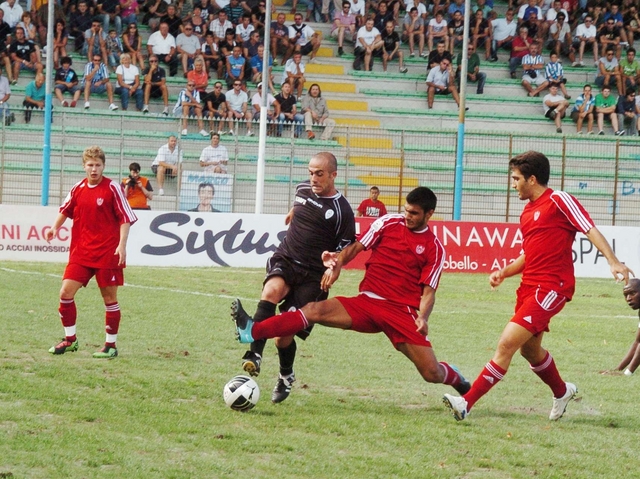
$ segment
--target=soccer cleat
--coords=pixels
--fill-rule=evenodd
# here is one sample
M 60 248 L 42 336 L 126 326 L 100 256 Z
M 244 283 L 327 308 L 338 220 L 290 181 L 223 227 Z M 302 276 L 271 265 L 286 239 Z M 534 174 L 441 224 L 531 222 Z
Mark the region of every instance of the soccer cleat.
M 250 374 L 250 376 L 256 377 L 259 376 L 261 363 L 261 356 L 258 354 L 251 351 L 247 351 L 243 357 L 242 367 L 244 371 Z
M 239 299 L 237 299 L 232 302 L 231 309 L 231 315 L 236 327 L 236 339 L 241 343 L 252 343 L 254 340 L 251 334 L 252 327 L 254 322 L 250 316 L 245 312 Z
M 275 404 L 282 402 L 288 398 L 291 392 L 292 384 L 296 381 L 294 373 L 286 377 L 279 377 L 279 378 L 272 392 L 271 400 Z
M 114 358 L 118 356 L 118 352 L 117 349 L 118 348 L 105 346 L 100 350 L 92 354 L 93 358 L 100 359 L 110 359 Z
M 458 374 L 459 378 L 459 383 L 452 387 L 461 395 L 465 394 L 471 389 L 471 385 L 461 373 L 456 366 L 450 365 L 451 368 Z
M 56 355 L 60 355 L 69 352 L 76 352 L 78 349 L 78 343 L 77 339 L 74 341 L 70 341 L 65 338 L 63 338 L 60 343 L 54 346 L 49 349 L 49 353 Z
M 451 411 L 455 419 L 458 421 L 464 420 L 468 414 L 467 409 L 467 401 L 462 397 L 454 396 L 449 394 L 445 394 L 443 398 L 443 402 Z
M 577 388 L 574 384 L 566 382 L 566 393 L 560 398 L 553 398 L 553 406 L 549 416 L 549 419 L 554 421 L 560 419 L 563 415 L 566 409 L 569 402 L 574 398 L 577 392 Z

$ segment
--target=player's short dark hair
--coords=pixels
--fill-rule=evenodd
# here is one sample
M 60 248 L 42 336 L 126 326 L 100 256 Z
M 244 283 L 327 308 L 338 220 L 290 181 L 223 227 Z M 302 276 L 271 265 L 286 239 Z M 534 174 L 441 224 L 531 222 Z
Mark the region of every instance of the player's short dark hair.
M 376 191 L 380 191 L 378 187 L 376 186 L 371 186 L 370 191 L 374 190 Z
M 636 49 L 633 47 L 629 47 L 627 50 L 627 54 L 631 52 L 635 54 L 636 54 Z
M 140 164 L 136 162 L 132 162 L 129 166 L 129 170 L 131 171 L 140 172 L 141 168 Z
M 430 189 L 426 187 L 417 187 L 408 194 L 406 198 L 406 202 L 411 205 L 416 205 L 420 207 L 425 213 L 432 210 L 435 210 L 437 203 L 437 198 L 434 192 Z
M 548 158 L 542 153 L 535 151 L 527 151 L 511 159 L 509 165 L 511 169 L 517 168 L 524 177 L 526 181 L 530 176 L 535 176 L 538 183 L 542 186 L 547 186 L 550 175 L 550 166 Z
M 200 193 L 203 189 L 208 188 L 210 187 L 212 190 L 212 194 L 216 195 L 215 194 L 215 189 L 213 184 L 208 182 L 203 182 L 198 185 L 198 193 Z
M 61 65 L 66 64 L 72 65 L 72 61 L 71 57 L 67 56 L 65 56 L 60 59 L 60 63 Z

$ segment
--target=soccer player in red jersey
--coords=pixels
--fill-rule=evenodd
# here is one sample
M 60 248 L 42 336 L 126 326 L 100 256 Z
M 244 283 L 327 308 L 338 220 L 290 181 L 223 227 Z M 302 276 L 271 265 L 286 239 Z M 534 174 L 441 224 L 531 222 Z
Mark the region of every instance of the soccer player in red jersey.
M 117 356 L 116 341 L 121 315 L 117 297 L 117 290 L 124 282 L 123 270 L 126 258 L 126 245 L 130 227 L 137 219 L 126 199 L 121 185 L 103 176 L 105 164 L 105 155 L 102 149 L 93 145 L 83 152 L 83 166 L 87 177 L 73 186 L 61 207 L 56 221 L 46 234 L 47 242 L 51 241 L 68 217 L 73 220 L 70 249 L 69 262 L 65 270 L 61 289 L 59 311 L 65 335 L 61 342 L 48 351 L 53 354 L 61 354 L 78 351 L 78 343 L 76 332 L 76 308 L 74 297 L 80 288 L 87 285 L 90 279 L 95 276 L 106 307 L 106 339 L 104 347 L 92 356 L 109 359 Z
M 572 252 L 572 244 L 577 232 L 582 232 L 605 257 L 616 280 L 621 279 L 628 283 L 632 271 L 619 261 L 606 240 L 595 226 L 589 215 L 576 198 L 562 191 L 555 191 L 547 186 L 550 174 L 549 160 L 541 152 L 529 151 L 515 157 L 510 161 L 512 185 L 521 200 L 528 201 L 520 217 L 520 226 L 523 237 L 523 253 L 512 263 L 498 271 L 491 273 L 489 280 L 491 286 L 495 288 L 506 278 L 522 273 L 521 285 L 518 290 L 514 316 L 504 329 L 492 360 L 487 363 L 469 391 L 461 397 L 445 394 L 444 402 L 451 410 L 456 420 L 463 420 L 476 402 L 504 377 L 514 355 L 518 351 L 530 364 L 531 369 L 552 391 L 554 398 L 549 420 L 558 420 L 564 413 L 569 402 L 578 391 L 574 384 L 563 381 L 549 352 L 541 347 L 541 343 L 552 317 L 560 312 L 573 295 L 575 286 Z
M 291 335 L 313 324 L 368 333 L 384 332 L 395 347 L 412 361 L 421 375 L 427 382 L 451 385 L 462 395 L 471 387 L 456 368 L 444 362 L 438 362 L 428 338 L 428 321 L 435 302 L 435 295 L 443 268 L 445 257 L 444 249 L 427 224 L 436 207 L 437 198 L 429 188 L 419 187 L 410 192 L 406 199 L 405 213 L 387 215 L 375 221 L 361 238 L 338 253 L 325 251 L 321 256 L 326 269 L 322 281 L 322 288 L 326 291 L 339 277 L 341 268 L 366 249 L 373 252 L 366 264 L 366 272 L 359 288 L 360 294 L 355 297 L 336 297 L 324 301 L 309 303 L 297 311 L 283 313 L 260 322 L 254 322 L 244 311 L 237 301 L 233 304 L 232 313 L 240 342 L 250 343 L 260 339 Z
M 370 197 L 366 199 L 361 202 L 357 209 L 357 217 L 380 217 L 386 215 L 387 211 L 385 206 L 383 202 L 378 200 L 380 192 L 379 188 L 376 186 L 372 186 L 370 189 Z

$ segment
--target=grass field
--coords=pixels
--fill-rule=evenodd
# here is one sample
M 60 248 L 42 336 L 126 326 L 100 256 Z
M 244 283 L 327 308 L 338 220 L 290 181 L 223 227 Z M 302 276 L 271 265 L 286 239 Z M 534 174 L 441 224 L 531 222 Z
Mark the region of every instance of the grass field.
M 624 304 L 620 286 L 612 280 L 580 280 L 574 301 L 555 319 L 545 341 L 565 379 L 577 383 L 580 395 L 559 422 L 548 422 L 552 394 L 518 357 L 504 380 L 480 401 L 465 422 L 456 423 L 440 401 L 449 387 L 424 383 L 410 364 L 382 335 L 363 335 L 318 327 L 308 341 L 298 346 L 297 381 L 290 399 L 276 406 L 268 400 L 277 375 L 277 360 L 272 342 L 267 347 L 259 384 L 263 395 L 255 410 L 240 414 L 225 407 L 221 394 L 224 383 L 240 371 L 240 360 L 245 348 L 234 341 L 229 312 L 230 299 L 239 295 L 249 311 L 254 311 L 263 275 L 261 270 L 128 268 L 120 297 L 123 316 L 118 344 L 120 357 L 111 361 L 94 360 L 90 354 L 104 342 L 104 311 L 95 282 L 77 295 L 79 352 L 55 357 L 46 352 L 63 335 L 56 306 L 63 264 L 0 263 L 0 369 L 0 478 L 332 478 L 624 478 L 637 477 L 639 416 L 637 412 L 639 378 L 600 373 L 616 366 L 634 336 L 639 318 Z M 507 280 L 498 291 L 490 291 L 485 275 L 445 274 L 430 325 L 430 336 L 439 359 L 453 362 L 472 381 L 491 356 L 500 333 L 513 308 L 516 279 Z M 345 272 L 331 294 L 354 294 L 362 273 L 357 272 Z

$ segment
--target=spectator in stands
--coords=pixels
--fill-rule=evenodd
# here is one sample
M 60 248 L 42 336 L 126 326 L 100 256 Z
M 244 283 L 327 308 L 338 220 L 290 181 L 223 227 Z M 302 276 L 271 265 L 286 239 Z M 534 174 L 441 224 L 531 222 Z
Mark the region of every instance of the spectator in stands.
M 322 96 L 320 86 L 314 83 L 309 89 L 307 95 L 303 98 L 301 107 L 304 118 L 308 139 L 312 140 L 316 138 L 313 132 L 313 125 L 316 124 L 321 126 L 325 126 L 324 132 L 321 136 L 321 140 L 325 141 L 330 139 L 334 128 L 336 124 L 335 120 L 329 118 L 330 113 L 328 109 L 326 101 Z
M 54 68 L 59 68 L 59 59 L 63 57 L 67 56 L 68 33 L 66 29 L 66 23 L 62 20 L 58 20 L 55 22 L 54 41 Z
M 245 120 L 247 125 L 247 136 L 253 136 L 251 129 L 251 119 L 252 115 L 248 108 L 248 96 L 246 92 L 242 90 L 242 84 L 241 80 L 235 80 L 232 84 L 232 90 L 229 90 L 225 95 L 228 107 L 229 107 L 227 119 L 228 117 L 229 134 L 233 135 L 237 134 L 234 130 L 234 122 L 238 120 Z
M 564 95 L 565 99 L 570 99 L 571 97 L 568 93 L 565 86 L 567 81 L 564 76 L 564 72 L 562 64 L 559 60 L 557 52 L 551 52 L 550 56 L 550 60 L 545 67 L 545 74 L 547 81 L 557 84 Z
M 15 122 L 15 117 L 13 113 L 11 113 L 8 101 L 11 95 L 11 91 L 8 79 L 2 75 L 2 70 L 0 67 L 0 118 L 4 119 L 5 126 L 9 126 L 14 120 Z
M 616 109 L 617 103 L 615 98 L 611 94 L 611 89 L 608 85 L 604 85 L 601 90 L 601 93 L 596 96 L 595 103 L 595 108 L 597 116 L 598 135 L 604 135 L 604 118 L 607 117 L 611 122 L 614 132 L 618 135 L 619 128 L 618 127 L 618 121 L 616 113 Z
M 544 76 L 544 61 L 538 50 L 540 45 L 534 42 L 530 46 L 529 53 L 522 58 L 523 75 L 522 80 L 522 84 L 530 97 L 539 96 L 540 92 L 547 88 L 549 83 Z M 531 86 L 536 85 L 535 89 Z
M 139 6 L 137 0 L 119 0 L 120 4 L 120 16 L 122 25 L 127 26 L 133 23 L 137 25 L 137 16 L 139 12 Z M 133 56 L 132 59 L 133 62 Z
M 233 49 L 236 45 L 235 38 L 235 32 L 232 28 L 227 30 L 224 38 L 218 43 L 218 47 L 222 57 L 222 62 L 224 63 L 223 70 L 226 77 L 226 62 L 227 58 L 233 54 Z
M 34 80 L 27 84 L 25 91 L 25 97 L 23 102 L 23 106 L 25 109 L 25 123 L 30 123 L 32 110 L 36 108 L 44 111 L 46 91 L 45 84 L 45 76 L 41 73 L 37 73 Z
M 16 40 L 12 42 L 9 49 L 11 61 L 13 62 L 13 84 L 16 84 L 21 70 L 24 69 L 35 72 L 37 74 L 43 72 L 43 65 L 37 60 L 37 56 L 34 44 L 26 40 L 23 28 L 17 27 L 15 31 Z
M 178 63 L 175 38 L 169 33 L 169 26 L 167 22 L 162 21 L 158 31 L 151 34 L 147 42 L 147 48 L 149 56 L 154 55 L 158 57 L 159 61 L 169 65 L 169 75 L 172 77 L 177 74 Z
M 385 0 L 381 0 L 378 4 L 376 12 L 374 19 L 374 25 L 378 30 L 382 32 L 385 28 L 388 21 L 393 21 L 395 27 L 394 12 L 388 8 L 388 4 Z M 397 5 L 400 2 L 396 2 Z
M 521 65 L 524 57 L 529 54 L 530 48 L 533 43 L 533 39 L 528 34 L 528 28 L 524 27 L 520 27 L 518 31 L 519 35 L 512 42 L 512 48 L 509 63 L 510 76 L 512 79 L 516 79 L 516 70 L 519 65 Z
M 369 197 L 361 202 L 357 209 L 356 214 L 357 217 L 372 217 L 377 218 L 387 214 L 386 208 L 383 202 L 378 200 L 380 192 L 379 188 L 373 185 L 370 189 L 370 193 Z
M 472 13 L 477 11 L 478 10 L 482 10 L 483 14 L 483 17 L 488 19 L 490 14 L 491 14 L 493 5 L 493 0 L 490 0 L 490 3 L 485 0 L 476 0 L 476 5 L 470 9 Z
M 155 33 L 158 29 L 161 22 L 167 15 L 169 3 L 164 0 L 146 0 L 145 5 L 143 8 L 147 12 L 142 21 L 150 27 L 151 31 Z
M 81 1 L 77 3 L 77 9 L 69 14 L 69 29 L 70 35 L 74 37 L 74 43 L 75 51 L 82 51 L 85 41 L 85 37 L 84 33 L 91 28 L 92 22 L 92 16 L 90 12 L 86 1 Z
M 108 63 L 114 70 L 120 61 L 120 58 L 124 50 L 123 49 L 122 43 L 120 38 L 117 34 L 115 30 L 110 30 L 106 42 L 106 48 L 108 56 Z
M 543 45 L 545 36 L 541 33 L 541 29 L 540 27 L 541 23 L 537 17 L 537 13 L 535 11 L 530 13 L 528 20 L 520 22 L 520 26 L 528 28 L 528 35 L 536 41 L 542 43 Z
M 208 22 L 204 21 L 201 15 L 201 9 L 200 5 L 195 5 L 192 14 L 185 21 L 185 23 L 190 23 L 193 27 L 193 32 L 203 43 L 205 40 L 205 36 L 207 32 Z
M 241 23 L 245 24 L 245 15 L 249 15 L 248 16 L 249 24 L 251 23 L 251 18 L 250 11 L 246 14 L 244 8 L 240 5 L 239 0 L 230 0 L 228 4 L 221 9 L 227 13 L 227 17 L 231 23 L 237 26 Z
M 438 10 L 433 18 L 429 21 L 427 33 L 428 41 L 428 48 L 430 52 L 433 48 L 434 40 L 438 43 L 442 40 L 445 44 L 445 50 L 447 49 L 449 40 L 448 29 L 448 25 L 445 19 L 444 19 L 442 11 Z M 420 55 L 424 58 L 426 58 L 428 54 L 424 53 Z
M 612 18 L 610 18 L 605 21 L 604 27 L 600 30 L 599 39 L 601 49 L 607 51 L 610 47 L 615 53 L 615 58 L 620 59 L 622 47 L 621 44 L 621 29 L 616 26 L 616 21 Z
M 637 119 L 638 112 L 635 99 L 636 93 L 634 89 L 628 89 L 625 95 L 619 95 L 616 107 L 616 112 L 620 129 L 616 133 L 617 136 L 623 136 L 625 133 L 630 136 L 635 136 L 638 134 Z M 625 125 L 628 128 L 625 130 Z
M 464 0 L 455 0 L 450 2 L 448 7 L 447 14 L 447 18 L 453 19 L 456 12 L 460 12 L 462 18 L 464 16 L 465 8 L 465 4 Z
M 473 45 L 469 42 L 468 49 L 467 81 L 471 83 L 477 83 L 476 94 L 483 94 L 486 80 L 486 75 L 484 72 L 480 72 L 480 59 Z M 457 57 L 456 62 L 457 67 L 456 74 L 456 81 L 460 85 L 462 57 L 462 52 L 460 52 Z
M 204 168 L 204 171 L 212 173 L 222 173 L 226 174 L 229 157 L 226 147 L 220 144 L 220 134 L 216 133 L 211 133 L 211 144 L 203 149 L 200 156 L 199 161 L 200 166 Z
M 425 26 L 423 18 L 419 16 L 417 8 L 413 7 L 404 18 L 403 23 L 403 31 L 402 36 L 403 42 L 408 43 L 409 47 L 409 57 L 415 57 L 415 44 L 417 39 L 418 44 L 419 56 L 423 58 L 425 41 Z
M 348 33 L 346 37 L 349 41 L 354 41 L 356 35 L 355 16 L 350 11 L 351 5 L 349 1 L 344 1 L 342 5 L 342 10 L 336 10 L 334 15 L 333 28 L 332 26 L 331 36 L 338 39 L 338 55 L 341 56 L 344 54 L 343 46 L 345 37 L 345 33 Z
M 0 4 L 0 8 L 4 13 L 4 20 L 13 30 L 21 20 L 22 16 L 24 12 L 22 8 L 19 3 L 15 0 L 6 0 Z
M 173 178 L 179 176 L 182 167 L 183 153 L 178 144 L 176 135 L 170 135 L 168 139 L 168 143 L 160 147 L 151 167 L 153 172 L 157 178 L 159 191 L 158 192 L 158 196 L 164 196 L 164 191 L 163 187 L 166 174 Z
M 369 18 L 365 23 L 365 25 L 358 30 L 354 54 L 356 59 L 354 65 L 359 61 L 364 61 L 364 70 L 369 71 L 372 69 L 374 56 L 381 56 L 383 44 L 380 33 L 373 25 L 373 19 Z M 301 91 L 299 91 L 297 96 L 301 96 Z
M 397 57 L 399 61 L 399 72 L 404 74 L 408 72 L 408 70 L 403 64 L 404 59 L 403 57 L 403 53 L 400 49 L 400 38 L 398 34 L 394 29 L 394 24 L 393 20 L 389 20 L 386 25 L 384 31 L 382 32 L 381 37 L 383 44 L 382 57 L 383 67 L 383 71 L 386 72 L 388 63 L 390 61 Z
M 483 17 L 482 10 L 478 9 L 470 22 L 469 29 L 469 40 L 476 50 L 479 45 L 485 47 L 486 57 L 490 58 L 491 43 L 490 24 L 488 20 Z
M 290 43 L 289 42 L 289 30 L 285 23 L 286 17 L 284 13 L 278 13 L 276 21 L 272 21 L 270 27 L 270 37 L 271 47 L 270 51 L 274 58 L 274 65 L 277 64 L 277 56 L 279 53 L 283 54 L 282 65 L 286 62 L 289 57 L 288 55 Z
M 585 117 L 587 120 L 587 134 L 593 134 L 593 128 L 595 105 L 595 99 L 592 94 L 592 87 L 588 84 L 583 87 L 583 93 L 577 97 L 574 107 L 571 113 L 571 118 L 576 124 L 577 133 L 582 135 L 582 127 Z
M 141 86 L 138 67 L 132 64 L 130 54 L 125 53 L 121 55 L 121 64 L 117 67 L 116 72 L 117 79 L 115 93 L 121 96 L 121 107 L 123 111 L 128 111 L 129 97 L 134 97 L 137 111 L 143 111 L 144 90 Z
M 87 56 L 87 60 L 90 62 L 94 54 L 100 55 L 103 58 L 107 59 L 108 55 L 106 46 L 106 42 L 108 37 L 107 33 L 103 30 L 100 21 L 94 20 L 91 25 L 91 28 L 84 33 L 84 37 L 85 39 L 82 53 Z
M 538 20 L 544 19 L 542 9 L 536 4 L 540 3 L 536 0 L 528 0 L 527 2 L 522 4 L 519 8 L 517 18 L 518 16 L 519 21 L 528 21 L 531 13 L 535 13 Z
M 199 3 L 202 9 L 201 16 L 209 22 L 215 18 L 216 13 L 219 13 L 229 2 L 229 0 L 219 0 L 217 4 L 214 0 L 200 0 Z
M 619 29 L 620 43 L 623 44 L 628 45 L 626 34 L 624 27 L 624 20 L 622 15 L 619 10 L 619 5 L 612 2 L 609 6 L 607 11 L 604 14 L 605 25 L 611 19 L 613 19 L 615 23 L 615 27 Z M 618 55 L 618 59 L 621 57 Z
M 557 133 L 562 133 L 561 122 L 566 115 L 566 111 L 569 106 L 569 102 L 563 96 L 558 93 L 558 84 L 554 83 L 550 83 L 549 88 L 549 92 L 543 99 L 544 116 L 549 119 L 553 120 L 555 124 Z
M 333 9 L 334 13 L 340 11 L 342 0 L 320 0 L 321 4 L 321 11 L 322 21 L 325 23 L 330 23 L 330 8 L 333 4 Z
M 428 62 L 428 68 L 431 69 L 438 67 L 443 59 L 447 59 L 451 61 L 452 57 L 449 51 L 446 51 L 444 42 L 439 42 L 436 47 L 436 50 L 431 51 L 429 55 Z
M 261 37 L 264 37 L 264 31 L 266 19 L 266 4 L 265 0 L 260 0 L 257 5 L 251 9 L 251 21 L 256 31 L 258 31 Z M 241 4 L 245 5 L 246 1 Z
M 158 98 L 162 97 L 164 105 L 163 115 L 167 117 L 169 113 L 168 98 L 168 88 L 166 84 L 166 74 L 164 69 L 159 66 L 159 61 L 157 55 L 151 55 L 149 58 L 149 67 L 143 70 L 144 84 L 144 100 L 143 113 L 149 113 L 149 104 L 150 98 Z
M 113 89 L 109 79 L 109 72 L 107 67 L 102 61 L 102 57 L 98 54 L 92 55 L 92 61 L 87 63 L 84 70 L 83 80 L 84 98 L 85 99 L 84 108 L 89 110 L 90 106 L 89 98 L 91 93 L 103 94 L 107 92 L 109 104 L 109 110 L 114 111 L 119 107 L 113 103 Z
M 259 122 L 262 108 L 262 95 L 263 91 L 262 82 L 257 85 L 257 93 L 255 93 L 251 99 L 252 111 L 252 119 Z M 271 124 L 275 122 L 279 114 L 275 98 L 271 93 L 267 93 L 266 108 L 267 113 L 266 118 L 268 123 Z M 248 133 L 247 136 L 251 136 Z M 249 130 L 250 126 L 248 126 Z
M 215 189 L 212 183 L 201 183 L 198 187 L 198 192 L 199 202 L 198 206 L 192 209 L 187 210 L 193 212 L 218 212 L 220 211 L 212 207 L 211 203 L 214 197 L 215 193 Z
M 314 30 L 302 21 L 302 14 L 295 14 L 294 19 L 294 24 L 289 27 L 289 36 L 290 46 L 286 57 L 289 58 L 294 52 L 299 52 L 303 55 L 310 55 L 310 60 L 313 61 L 321 44 L 319 36 Z
M 237 81 L 244 83 L 245 67 L 246 59 L 241 55 L 241 46 L 237 45 L 233 47 L 233 54 L 227 57 L 226 64 L 226 81 L 229 88 Z
M 349 0 L 350 4 L 350 13 L 354 15 L 356 19 L 356 28 L 359 29 L 364 25 L 365 21 L 365 17 L 368 9 L 366 5 L 366 0 Z M 306 20 L 309 21 L 309 19 Z
M 427 88 L 428 109 L 432 109 L 434 100 L 436 94 L 441 95 L 452 95 L 457 105 L 459 106 L 459 95 L 453 80 L 453 75 L 451 61 L 449 58 L 443 58 L 438 67 L 435 67 L 430 70 L 426 80 Z
M 575 61 L 575 55 L 571 48 L 572 43 L 570 27 L 565 21 L 566 18 L 564 13 L 561 12 L 556 15 L 555 19 L 551 24 L 548 31 L 547 48 L 553 52 L 559 57 L 561 53 L 569 57 L 569 61 Z
M 232 29 L 235 35 L 235 29 L 232 23 L 228 20 L 226 12 L 220 11 L 218 15 L 217 19 L 212 20 L 209 25 L 209 30 L 213 32 L 218 42 L 221 41 L 225 38 L 227 30 Z
M 574 51 L 578 48 L 578 60 L 573 62 L 573 67 L 580 67 L 584 66 L 583 57 L 585 48 L 588 44 L 592 45 L 594 58 L 598 58 L 598 52 L 597 29 L 593 22 L 593 16 L 587 15 L 584 20 L 584 23 L 580 24 L 576 29 L 572 46 Z
M 168 26 L 168 31 L 170 35 L 177 39 L 178 35 L 183 32 L 183 24 L 182 20 L 178 14 L 176 6 L 173 4 L 169 4 L 167 7 L 167 12 L 162 21 L 167 22 Z
M 215 40 L 213 32 L 207 32 L 205 36 L 205 42 L 201 45 L 200 53 L 205 60 L 206 68 L 210 76 L 212 72 L 216 72 L 218 80 L 219 79 L 224 77 L 224 69 L 226 66 L 226 57 L 224 60 L 220 53 L 219 47 Z
M 302 133 L 304 118 L 302 114 L 297 112 L 297 108 L 296 106 L 297 100 L 295 96 L 291 94 L 291 87 L 289 83 L 284 83 L 282 86 L 281 93 L 275 97 L 277 118 L 278 123 L 277 130 L 277 135 L 278 137 L 282 136 L 283 126 L 284 123 L 296 125 L 294 134 L 297 139 Z
M 104 31 L 109 31 L 110 24 L 113 23 L 115 27 L 118 36 L 122 35 L 122 20 L 120 16 L 120 4 L 119 0 L 98 0 L 97 5 L 97 18 L 101 18 Z
M 249 41 L 255 29 L 251 22 L 251 18 L 250 14 L 244 14 L 242 17 L 242 21 L 237 25 L 235 29 L 236 37 L 236 43 L 242 44 Z M 259 33 L 256 32 L 258 36 L 259 38 Z
M 212 135 L 216 130 L 219 135 L 224 134 L 222 130 L 222 123 L 216 121 L 226 119 L 228 114 L 229 108 L 227 103 L 226 96 L 222 91 L 222 83 L 218 81 L 215 82 L 213 90 L 204 97 L 202 101 L 205 106 L 206 115 L 209 119 L 210 131 Z M 218 128 L 214 126 L 218 123 Z
M 454 49 L 463 45 L 464 29 L 464 20 L 462 12 L 456 9 L 453 13 L 451 21 L 449 21 L 448 25 L 450 41 L 449 48 L 450 53 L 453 55 Z M 489 55 L 489 52 L 486 53 Z
M 304 77 L 305 69 L 305 65 L 302 61 L 302 54 L 298 52 L 293 55 L 293 58 L 287 61 L 283 74 L 281 85 L 286 82 L 291 83 L 292 91 L 297 90 L 297 96 L 301 97 L 306 78 Z
M 177 52 L 180 57 L 185 78 L 188 72 L 192 70 L 195 58 L 200 53 L 201 46 L 199 38 L 193 34 L 193 27 L 190 23 L 183 26 L 183 32 L 178 35 L 176 39 L 176 48 Z
M 636 51 L 633 47 L 629 47 L 626 53 L 626 57 L 620 61 L 620 68 L 622 76 L 621 85 L 624 91 L 620 94 L 624 95 L 628 89 L 636 90 L 639 77 L 640 77 L 640 66 L 635 57 Z
M 562 0 L 553 0 L 552 4 L 550 8 L 545 8 L 546 2 L 543 5 L 541 9 L 542 11 L 544 22 L 541 22 L 541 33 L 545 38 L 551 27 L 552 27 L 557 20 L 557 15 L 562 14 L 565 20 L 565 21 L 569 19 L 569 14 L 566 9 L 562 5 Z M 568 20 L 566 25 L 570 28 L 568 24 Z M 561 33 L 561 37 L 564 38 L 564 37 Z M 567 44 L 570 45 L 571 41 Z
M 258 48 L 262 43 L 258 32 L 252 32 L 248 41 L 246 41 L 241 44 L 243 49 L 243 55 L 246 61 L 245 65 L 249 70 L 251 67 L 250 63 L 252 58 L 258 54 Z M 246 75 L 247 78 L 251 75 Z
M 491 53 L 489 61 L 494 62 L 498 61 L 497 53 L 500 48 L 511 50 L 512 46 L 512 42 L 516 36 L 517 24 L 514 18 L 514 11 L 510 7 L 506 12 L 505 18 L 498 18 L 491 21 L 492 30 Z
M 140 69 L 144 70 L 145 66 L 144 58 L 142 52 L 142 38 L 138 29 L 137 23 L 132 22 L 128 24 L 126 32 L 122 36 L 123 51 L 131 56 L 132 64 L 139 67 Z
M 605 52 L 605 56 L 600 58 L 598 61 L 598 73 L 595 79 L 595 83 L 600 87 L 606 85 L 611 86 L 612 81 L 615 83 L 619 93 L 623 92 L 622 81 L 622 75 L 618 61 L 614 55 L 614 49 L 610 46 Z
M 148 179 L 140 175 L 141 165 L 136 162 L 132 162 L 129 166 L 129 176 L 122 179 L 122 184 L 125 196 L 131 208 L 135 210 L 149 210 L 151 209 L 147 202 L 153 199 L 153 189 Z
M 205 136 L 210 135 L 204 130 L 203 119 L 203 109 L 200 96 L 198 92 L 195 88 L 195 84 L 192 80 L 188 80 L 186 88 L 181 91 L 173 110 L 174 115 L 180 115 L 182 118 L 182 136 L 186 136 L 188 134 L 187 123 L 189 117 L 196 117 L 200 135 Z
M 75 107 L 82 91 L 78 85 L 79 81 L 76 72 L 71 68 L 72 60 L 70 57 L 66 56 L 60 59 L 62 65 L 56 72 L 54 83 L 54 88 L 55 94 L 63 107 L 69 106 L 69 103 L 64 99 L 63 95 L 66 91 L 72 94 L 72 100 L 70 104 L 71 108 Z
M 627 40 L 631 48 L 634 44 L 634 39 L 640 35 L 640 18 L 637 9 L 637 5 L 630 5 L 624 18 L 624 26 L 627 36 Z
M 251 58 L 252 80 L 254 83 L 258 83 L 264 80 L 268 85 L 270 91 L 275 91 L 273 83 L 273 78 L 272 70 L 273 60 L 271 56 L 269 57 L 268 68 L 268 73 L 264 76 L 264 45 L 260 44 L 257 49 L 257 54 Z

